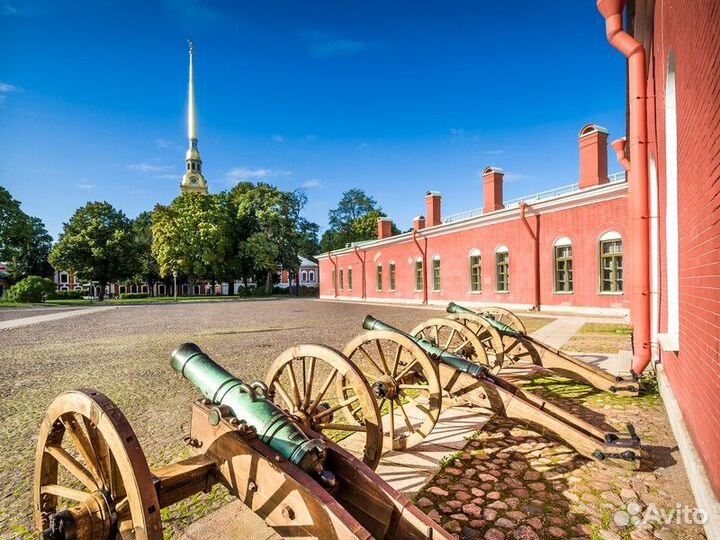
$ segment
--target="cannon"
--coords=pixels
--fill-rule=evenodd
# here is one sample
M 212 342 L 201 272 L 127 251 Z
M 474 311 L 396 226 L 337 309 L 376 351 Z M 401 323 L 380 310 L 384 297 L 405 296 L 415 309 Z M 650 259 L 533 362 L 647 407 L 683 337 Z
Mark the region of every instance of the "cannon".
M 476 343 L 469 334 L 474 334 L 482 344 L 482 351 L 475 346 L 459 348 L 457 354 L 474 361 L 488 365 L 497 373 L 502 369 L 526 361 L 572 379 L 619 396 L 637 396 L 640 391 L 640 384 L 636 377 L 613 376 L 605 371 L 548 345 L 528 335 L 522 322 L 517 316 L 508 310 L 497 307 L 485 308 L 479 311 L 473 311 L 452 302 L 447 305 L 448 319 L 432 319 L 416 327 L 411 333 L 430 340 L 442 346 L 448 337 L 454 338 L 461 336 L 471 344 Z M 458 327 L 456 323 L 461 323 L 466 329 Z
M 461 357 L 446 348 L 439 347 L 429 340 L 406 333 L 368 315 L 362 325 L 368 332 L 355 338 L 344 348 L 345 356 L 359 366 L 368 379 L 381 411 L 385 413 L 383 431 L 386 444 L 391 443 L 393 449 L 409 448 L 423 440 L 430 432 L 438 419 L 442 404 L 482 406 L 496 414 L 517 420 L 539 432 L 554 435 L 588 458 L 620 465 L 633 469 L 639 468 L 641 456 L 640 440 L 631 424 L 627 425 L 628 433 L 606 432 L 531 393 L 525 391 L 495 374 L 488 366 Z
M 370 389 L 357 368 L 336 350 L 316 345 L 294 347 L 278 357 L 271 372 L 271 383 L 277 391 L 276 377 L 297 362 L 312 363 L 314 370 L 324 365 L 353 385 L 351 432 L 365 434 L 359 458 L 340 447 L 331 438 L 308 427 L 343 433 L 337 418 L 348 406 L 326 401 L 326 392 L 301 416 L 302 401 L 312 393 L 300 391 L 308 382 L 305 371 L 285 398 L 297 414 L 291 414 L 273 402 L 270 388 L 261 382 L 247 384 L 229 373 L 193 344 L 183 344 L 171 356 L 171 366 L 191 382 L 203 397 L 193 402 L 191 430 L 185 440 L 193 456 L 163 467 L 150 469 L 135 433 L 120 409 L 106 396 L 89 388 L 64 392 L 53 401 L 42 420 L 37 445 L 33 490 L 36 527 L 44 539 L 105 540 L 119 538 L 162 540 L 161 510 L 196 493 L 206 492 L 219 482 L 285 538 L 350 539 L 448 539 L 452 538 L 373 471 L 382 449 L 381 415 Z

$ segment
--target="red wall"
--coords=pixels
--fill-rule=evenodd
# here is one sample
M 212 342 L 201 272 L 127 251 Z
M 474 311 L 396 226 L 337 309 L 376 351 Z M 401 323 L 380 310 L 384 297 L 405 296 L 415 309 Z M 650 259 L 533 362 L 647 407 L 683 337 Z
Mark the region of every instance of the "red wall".
M 667 281 L 665 259 L 665 141 L 665 93 L 669 54 L 673 50 L 676 66 L 676 81 L 678 153 L 679 290 L 680 320 L 679 352 L 664 352 L 662 361 L 689 430 L 703 461 L 716 494 L 720 496 L 720 326 L 720 127 L 720 2 L 704 1 L 656 0 L 654 12 L 649 11 L 646 2 L 638 2 L 636 8 L 636 34 L 644 43 L 649 54 L 650 79 L 655 79 L 649 93 L 658 95 L 655 101 L 649 101 L 650 139 L 658 141 L 649 147 L 657 162 L 659 189 L 661 302 L 660 331 L 667 330 Z
M 534 302 L 534 283 L 533 242 L 517 215 L 510 221 L 482 226 L 427 238 L 428 302 L 440 304 L 451 301 L 531 306 Z M 534 229 L 539 222 L 541 304 L 545 306 L 628 309 L 628 296 L 599 294 L 599 238 L 603 233 L 614 230 L 625 236 L 626 197 L 623 193 L 619 198 L 558 211 L 547 212 L 536 216 L 528 209 L 528 219 Z M 415 290 L 415 260 L 421 254 L 411 238 L 397 243 L 360 250 L 360 256 L 365 257 L 367 272 L 367 298 L 372 299 L 423 302 L 423 293 Z M 573 244 L 574 294 L 554 294 L 553 243 L 562 236 L 569 237 Z M 338 298 L 361 298 L 362 265 L 355 252 L 334 256 L 338 269 L 343 267 L 345 289 L 336 291 Z M 509 249 L 510 284 L 508 293 L 495 292 L 495 251 L 502 244 Z M 472 249 L 479 249 L 482 257 L 482 293 L 470 292 L 469 256 Z M 332 272 L 334 265 L 327 259 L 320 259 L 321 296 L 333 296 Z M 433 292 L 432 258 L 439 254 L 441 262 L 441 292 Z M 393 260 L 396 265 L 396 291 L 389 291 L 389 264 Z M 380 262 L 383 266 L 383 291 L 377 291 L 375 267 Z M 353 268 L 353 290 L 347 290 L 347 270 Z M 422 231 L 417 239 L 424 249 L 425 243 Z

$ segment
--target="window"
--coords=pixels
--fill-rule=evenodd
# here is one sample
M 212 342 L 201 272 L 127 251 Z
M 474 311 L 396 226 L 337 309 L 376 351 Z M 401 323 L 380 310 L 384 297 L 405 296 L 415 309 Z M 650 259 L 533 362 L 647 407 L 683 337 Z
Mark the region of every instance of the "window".
M 433 259 L 433 291 L 441 291 L 441 276 L 440 257 L 436 255 Z
M 623 292 L 623 249 L 622 240 L 618 233 L 607 233 L 600 239 L 600 291 L 608 293 L 619 293 Z
M 666 240 L 665 247 L 667 292 L 666 296 L 667 306 L 667 334 L 673 337 L 679 335 L 679 231 L 678 210 L 679 206 L 678 191 L 679 180 L 678 175 L 678 137 L 677 106 L 678 98 L 676 86 L 676 60 L 673 50 L 669 51 L 665 96 L 665 164 L 666 168 L 665 227 Z
M 376 268 L 376 285 L 377 291 L 382 291 L 383 289 L 383 277 L 382 275 L 383 271 L 382 264 L 378 264 Z
M 309 281 L 311 282 L 315 282 L 315 273 L 314 271 L 310 271 L 309 274 Z
M 307 282 L 307 273 L 306 271 L 302 271 L 301 274 L 301 282 L 303 283 Z
M 470 288 L 471 292 L 481 292 L 482 288 L 481 279 L 481 256 L 479 250 L 476 249 L 471 252 L 469 263 L 470 273 Z
M 496 292 L 509 292 L 509 258 L 508 247 L 502 246 L 496 250 Z
M 557 240 L 554 246 L 555 292 L 560 293 L 568 293 L 573 292 L 572 253 L 572 245 L 569 238 L 564 237 Z
M 390 263 L 389 266 L 389 279 L 390 283 L 389 286 L 391 291 L 394 291 L 396 288 L 395 267 L 395 263 Z
M 64 273 L 61 273 L 60 276 L 60 283 L 68 283 L 68 275 Z
M 341 268 L 339 272 L 339 289 L 344 289 L 344 272 L 342 268 Z
M 333 268 L 331 275 L 331 276 L 333 287 L 337 287 L 336 276 L 336 272 Z
M 350 268 L 349 267 L 347 276 L 348 280 L 348 289 L 351 290 L 352 290 L 352 268 Z
M 416 259 L 415 268 L 416 291 L 421 291 L 424 289 L 423 284 L 423 262 L 421 258 Z

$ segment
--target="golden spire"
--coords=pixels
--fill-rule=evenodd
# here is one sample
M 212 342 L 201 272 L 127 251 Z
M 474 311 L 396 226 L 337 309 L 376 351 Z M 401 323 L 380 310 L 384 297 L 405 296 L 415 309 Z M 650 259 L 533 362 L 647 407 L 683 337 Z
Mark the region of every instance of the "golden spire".
M 206 194 L 208 193 L 207 183 L 202 173 L 202 162 L 198 148 L 197 125 L 195 96 L 193 54 L 194 49 L 192 41 L 188 41 L 190 58 L 189 65 L 188 108 L 188 129 L 189 147 L 185 157 L 186 166 L 186 170 L 181 182 L 181 189 L 182 193 L 192 192 Z

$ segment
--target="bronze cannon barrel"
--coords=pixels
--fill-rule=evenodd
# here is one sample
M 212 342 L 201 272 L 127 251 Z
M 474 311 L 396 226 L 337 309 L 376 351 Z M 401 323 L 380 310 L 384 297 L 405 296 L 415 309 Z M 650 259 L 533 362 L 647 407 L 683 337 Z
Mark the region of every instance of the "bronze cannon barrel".
M 523 337 L 523 333 L 518 331 L 507 325 L 502 323 L 491 316 L 483 315 L 482 313 L 474 311 L 459 305 L 451 301 L 446 308 L 447 313 L 458 314 L 473 315 L 484 319 L 502 334 L 510 337 L 517 338 Z
M 250 385 L 235 377 L 212 359 L 193 343 L 185 343 L 172 353 L 170 362 L 173 369 L 190 381 L 203 396 L 217 405 L 227 406 L 235 417 L 244 421 L 256 430 L 258 438 L 287 459 L 307 472 L 318 474 L 325 483 L 331 482 L 331 474 L 323 470 L 326 456 L 326 444 L 320 439 L 309 437 L 290 416 L 265 396 L 266 388 L 262 383 Z

